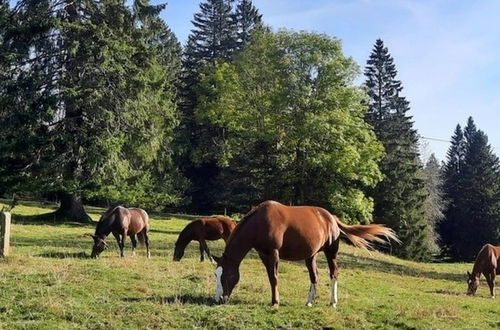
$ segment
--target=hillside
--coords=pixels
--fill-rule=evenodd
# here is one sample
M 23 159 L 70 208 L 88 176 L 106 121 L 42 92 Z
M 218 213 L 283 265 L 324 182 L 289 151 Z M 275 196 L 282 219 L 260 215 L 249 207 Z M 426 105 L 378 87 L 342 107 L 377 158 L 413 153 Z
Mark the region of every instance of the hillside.
M 190 245 L 183 260 L 177 264 L 172 261 L 173 246 L 178 233 L 187 223 L 188 217 L 172 216 L 153 217 L 151 228 L 152 260 L 146 260 L 144 249 L 139 249 L 137 257 L 130 257 L 130 241 L 126 241 L 126 258 L 119 258 L 116 243 L 113 237 L 108 238 L 111 247 L 97 260 L 88 259 L 93 241 L 87 234 L 93 233 L 94 226 L 75 223 L 57 224 L 37 222 L 34 216 L 50 212 L 50 207 L 24 203 L 13 210 L 12 253 L 10 257 L 0 260 L 0 328 L 176 328 L 180 327 L 263 328 L 396 328 L 483 329 L 500 327 L 500 304 L 490 298 L 483 279 L 476 298 L 466 296 L 465 272 L 471 269 L 471 264 L 430 264 L 409 262 L 375 252 L 369 253 L 341 243 L 340 258 L 339 306 L 336 310 L 328 306 L 329 285 L 324 257 L 319 257 L 320 277 L 317 304 L 311 308 L 305 307 L 309 284 L 308 274 L 304 263 L 280 262 L 280 283 L 281 305 L 278 311 L 269 307 L 270 291 L 266 273 L 255 253 L 249 254 L 242 264 L 241 279 L 228 305 L 213 305 L 214 285 L 213 267 L 209 262 L 200 263 L 197 242 Z M 223 241 L 209 244 L 214 255 L 221 255 Z M 101 209 L 90 208 L 92 219 L 98 219 Z

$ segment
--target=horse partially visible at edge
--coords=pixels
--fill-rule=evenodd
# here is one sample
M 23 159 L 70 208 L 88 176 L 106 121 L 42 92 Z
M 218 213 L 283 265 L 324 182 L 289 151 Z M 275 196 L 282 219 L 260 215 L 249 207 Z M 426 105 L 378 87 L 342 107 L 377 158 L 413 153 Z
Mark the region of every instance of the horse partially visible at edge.
M 491 298 L 495 299 L 495 276 L 500 274 L 500 246 L 494 246 L 490 244 L 487 244 L 482 247 L 477 256 L 471 273 L 467 271 L 468 278 L 467 280 L 468 286 L 467 295 L 475 295 L 476 292 L 479 285 L 479 280 L 482 273 L 486 279 L 491 293 Z
M 206 253 L 211 262 L 214 262 L 206 241 L 212 241 L 222 239 L 226 242 L 231 233 L 237 224 L 229 218 L 225 217 L 207 217 L 195 220 L 189 223 L 180 233 L 175 245 L 173 260 L 176 261 L 180 261 L 184 254 L 185 249 L 190 242 L 194 240 L 199 242 L 200 258 L 200 262 L 204 261 L 204 253 Z
M 149 243 L 149 216 L 143 209 L 137 208 L 127 208 L 120 206 L 109 209 L 102 215 L 96 227 L 95 234 L 90 236 L 94 238 L 94 243 L 91 255 L 91 258 L 97 258 L 108 246 L 105 240 L 111 232 L 116 239 L 120 250 L 120 256 L 124 258 L 124 248 L 126 236 L 130 237 L 132 244 L 132 254 L 135 255 L 135 249 L 137 245 L 136 235 L 142 246 L 146 245 L 147 257 L 151 258 Z
M 239 279 L 239 267 L 242 260 L 252 248 L 256 250 L 267 271 L 268 277 L 271 287 L 272 297 L 271 304 L 276 308 L 279 304 L 278 279 L 278 265 L 280 259 L 295 261 L 304 260 L 308 270 L 311 284 L 307 300 L 307 306 L 312 306 L 315 300 L 318 275 L 316 259 L 319 252 L 323 251 L 326 257 L 330 273 L 331 285 L 331 304 L 335 308 L 338 302 L 338 275 L 337 256 L 341 233 L 345 235 L 355 246 L 366 249 L 370 247 L 370 242 L 385 242 L 380 236 L 400 242 L 393 230 L 378 224 L 362 225 L 347 225 L 323 208 L 310 206 L 286 206 L 274 201 L 266 201 L 254 208 L 244 216 L 229 238 L 223 254 L 220 258 L 215 257 L 217 264 L 215 272 L 217 285 L 215 299 L 218 303 L 226 303 Z

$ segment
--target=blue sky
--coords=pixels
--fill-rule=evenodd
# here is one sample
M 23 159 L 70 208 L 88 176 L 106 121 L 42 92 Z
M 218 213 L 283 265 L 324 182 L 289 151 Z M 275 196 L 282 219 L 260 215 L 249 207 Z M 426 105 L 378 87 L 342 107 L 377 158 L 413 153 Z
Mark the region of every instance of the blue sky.
M 403 82 L 404 94 L 410 102 L 416 128 L 421 136 L 446 140 L 450 138 L 457 123 L 464 124 L 469 116 L 473 116 L 477 126 L 486 132 L 496 153 L 500 153 L 500 1 L 494 0 L 466 1 L 456 0 L 289 0 L 253 0 L 263 15 L 264 22 L 274 29 L 283 28 L 314 31 L 337 37 L 342 40 L 345 54 L 354 58 L 363 68 L 376 39 L 381 37 L 394 58 L 398 71 L 398 78 Z M 181 42 L 185 41 L 192 27 L 191 22 L 194 13 L 198 11 L 199 1 L 189 0 L 170 0 L 166 11 L 162 14 Z M 443 161 L 449 144 L 444 142 L 425 140 L 424 156 L 433 151 Z

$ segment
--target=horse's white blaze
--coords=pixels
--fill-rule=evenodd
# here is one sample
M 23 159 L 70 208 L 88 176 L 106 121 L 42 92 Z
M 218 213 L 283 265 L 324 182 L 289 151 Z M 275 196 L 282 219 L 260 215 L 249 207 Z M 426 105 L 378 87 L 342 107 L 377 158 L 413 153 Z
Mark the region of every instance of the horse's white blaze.
M 215 271 L 216 279 L 216 293 L 215 298 L 216 302 L 219 302 L 223 294 L 223 289 L 222 285 L 221 278 L 223 272 L 223 268 L 220 266 L 218 267 L 217 267 Z
M 315 286 L 312 284 L 311 284 L 308 296 L 307 306 L 312 306 L 315 300 L 316 292 Z
M 338 298 L 337 294 L 338 290 L 338 283 L 336 279 L 334 278 L 331 283 L 331 288 L 332 292 L 331 301 L 333 307 L 337 307 L 336 306 L 338 302 Z

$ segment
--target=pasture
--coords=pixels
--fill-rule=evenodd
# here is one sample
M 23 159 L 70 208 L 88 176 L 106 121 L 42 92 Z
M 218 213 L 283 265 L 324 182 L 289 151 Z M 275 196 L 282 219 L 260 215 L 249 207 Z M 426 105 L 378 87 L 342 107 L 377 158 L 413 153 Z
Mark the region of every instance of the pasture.
M 255 253 L 251 252 L 242 262 L 241 278 L 228 305 L 216 305 L 212 302 L 215 291 L 214 268 L 209 262 L 199 263 L 198 243 L 190 243 L 181 262 L 172 262 L 174 244 L 178 234 L 193 216 L 151 215 L 151 240 L 152 260 L 146 260 L 144 248 L 139 248 L 136 258 L 130 255 L 130 240 L 126 241 L 125 258 L 120 258 L 116 242 L 112 236 L 108 237 L 109 248 L 96 260 L 89 259 L 93 239 L 86 235 L 93 232 L 96 225 L 75 223 L 55 224 L 48 219 L 41 221 L 35 217 L 52 211 L 52 206 L 42 206 L 32 203 L 24 203 L 13 209 L 12 248 L 11 256 L 0 260 L 0 329 L 34 328 L 50 329 L 57 328 L 256 328 L 396 328 L 483 329 L 500 327 L 500 303 L 489 298 L 486 282 L 482 279 L 476 298 L 466 296 L 465 272 L 471 269 L 471 264 L 449 263 L 413 263 L 375 252 L 362 251 L 342 242 L 340 248 L 339 306 L 335 309 L 328 305 L 330 291 L 326 263 L 322 254 L 318 259 L 320 273 L 316 306 L 305 307 L 309 285 L 309 277 L 304 263 L 281 261 L 279 280 L 281 304 L 278 310 L 270 307 L 270 289 L 265 269 Z M 209 242 L 212 254 L 221 255 L 224 242 Z M 94 220 L 98 219 L 102 209 L 89 207 L 87 209 Z

